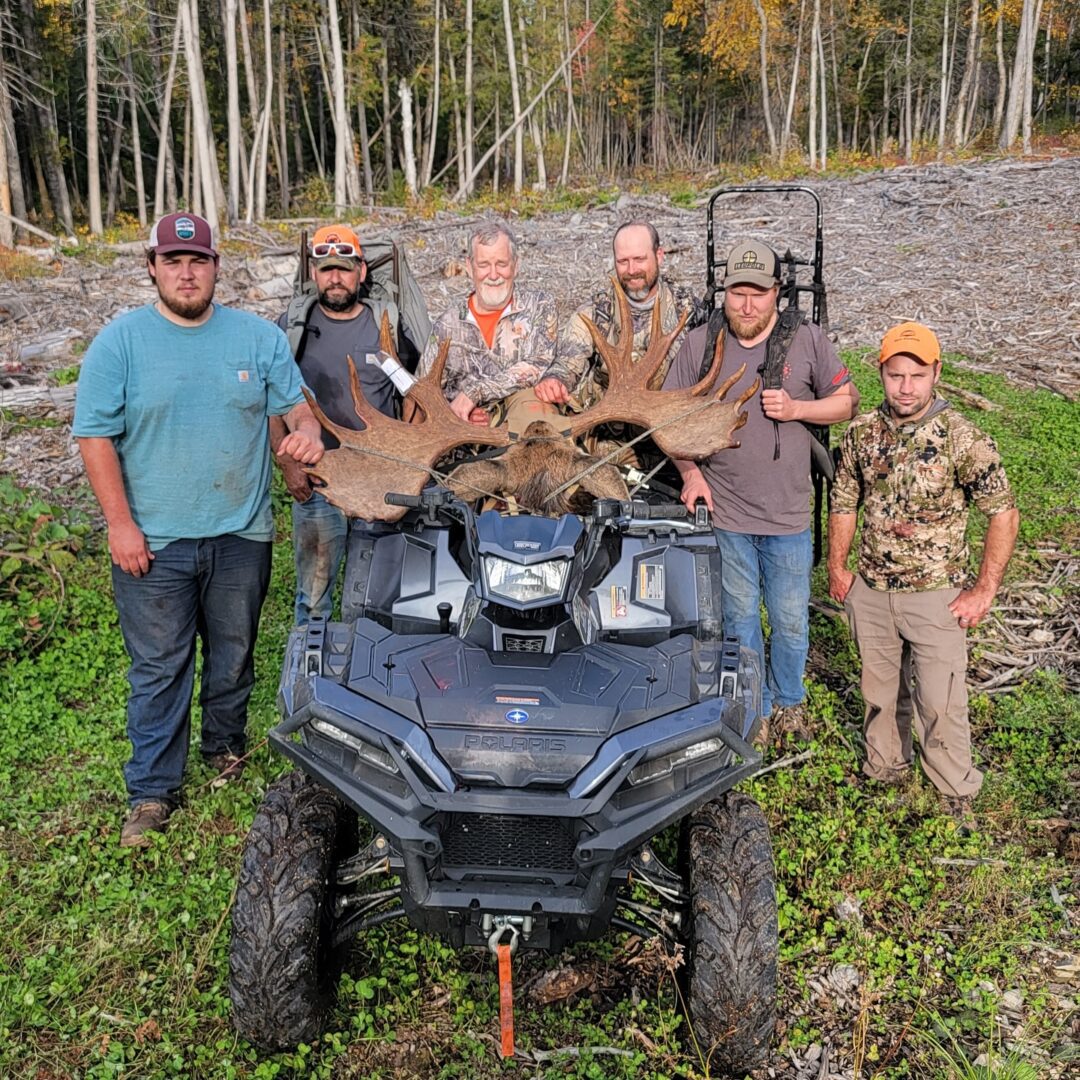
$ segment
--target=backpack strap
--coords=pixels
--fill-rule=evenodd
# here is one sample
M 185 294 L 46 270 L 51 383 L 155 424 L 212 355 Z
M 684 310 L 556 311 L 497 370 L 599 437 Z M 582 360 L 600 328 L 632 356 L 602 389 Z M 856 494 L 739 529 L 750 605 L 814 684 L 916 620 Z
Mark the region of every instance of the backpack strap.
M 705 378 L 711 368 L 718 338 L 726 326 L 726 319 L 722 307 L 713 310 L 709 316 L 704 350 L 698 380 Z
M 296 362 L 300 362 L 306 338 L 308 319 L 317 299 L 314 291 L 306 288 L 293 294 L 287 308 L 285 330 L 290 349 Z

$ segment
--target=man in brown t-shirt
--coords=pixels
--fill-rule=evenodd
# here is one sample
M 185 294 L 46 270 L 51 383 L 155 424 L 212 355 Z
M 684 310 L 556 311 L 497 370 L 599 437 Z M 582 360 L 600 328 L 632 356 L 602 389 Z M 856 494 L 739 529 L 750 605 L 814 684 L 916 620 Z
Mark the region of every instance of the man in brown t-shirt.
M 740 433 L 741 445 L 700 461 L 675 461 L 683 480 L 682 501 L 691 509 L 700 498 L 709 506 L 722 557 L 721 587 L 724 630 L 758 652 L 766 675 L 761 697 L 766 736 L 771 712 L 776 711 L 771 730 L 807 730 L 801 707 L 804 697 L 803 677 L 808 646 L 808 612 L 812 550 L 810 527 L 810 434 L 805 424 L 828 425 L 851 419 L 857 413 L 859 396 L 844 365 L 819 327 L 805 322 L 795 333 L 785 359 L 781 388 L 765 390 L 748 403 L 748 420 Z M 747 370 L 727 395 L 733 400 L 759 376 L 771 334 L 777 325 L 780 262 L 774 250 L 753 240 L 737 243 L 730 251 L 724 272 L 724 314 L 729 329 L 719 383 L 745 363 Z M 699 380 L 708 331 L 705 325 L 688 334 L 665 380 L 665 387 L 686 388 Z M 771 632 L 767 667 L 760 612 L 763 597 Z

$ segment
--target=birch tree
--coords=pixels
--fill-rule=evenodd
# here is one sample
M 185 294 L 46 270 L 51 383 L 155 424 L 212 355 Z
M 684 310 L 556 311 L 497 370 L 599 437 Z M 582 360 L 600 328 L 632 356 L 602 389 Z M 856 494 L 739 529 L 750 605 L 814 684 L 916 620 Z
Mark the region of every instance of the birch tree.
M 101 235 L 104 230 L 102 213 L 100 179 L 98 109 L 98 60 L 96 0 L 87 0 L 86 13 L 86 98 L 87 182 L 89 224 L 91 235 Z

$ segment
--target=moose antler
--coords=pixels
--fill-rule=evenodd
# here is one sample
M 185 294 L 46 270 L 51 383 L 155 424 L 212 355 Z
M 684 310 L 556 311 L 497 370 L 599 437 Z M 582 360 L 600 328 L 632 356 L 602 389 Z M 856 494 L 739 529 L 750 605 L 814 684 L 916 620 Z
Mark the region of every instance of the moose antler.
M 575 439 L 602 423 L 623 422 L 649 430 L 656 445 L 668 456 L 679 459 L 702 459 L 736 444 L 731 436 L 746 423 L 747 414 L 739 410 L 757 391 L 761 380 L 756 380 L 736 401 L 724 403 L 723 398 L 745 372 L 745 364 L 712 395 L 708 396 L 721 368 L 726 331 L 718 336 L 711 366 L 705 377 L 686 389 L 652 389 L 649 385 L 689 316 L 686 312 L 673 330 L 666 334 L 661 331 L 659 304 L 654 304 L 648 349 L 640 362 L 632 362 L 633 334 L 628 300 L 616 277 L 612 281 L 619 308 L 621 329 L 618 345 L 611 345 L 590 319 L 584 318 L 596 348 L 606 365 L 609 385 L 598 403 L 571 419 L 571 433 Z
M 442 379 L 450 342 L 443 341 L 431 370 L 411 387 L 405 398 L 416 405 L 422 415 L 408 422 L 384 415 L 367 402 L 362 391 L 353 358 L 347 357 L 354 410 L 365 426 L 359 431 L 332 423 L 306 388 L 304 394 L 320 424 L 340 441 L 340 447 L 327 452 L 317 464 L 306 471 L 326 485 L 321 494 L 349 516 L 372 521 L 397 521 L 407 508 L 385 505 L 384 496 L 389 492 L 417 495 L 428 481 L 436 462 L 451 450 L 466 444 L 505 446 L 510 442 L 506 427 L 486 428 L 463 421 L 450 410 L 442 389 Z M 380 349 L 396 358 L 389 320 L 384 312 L 380 329 Z

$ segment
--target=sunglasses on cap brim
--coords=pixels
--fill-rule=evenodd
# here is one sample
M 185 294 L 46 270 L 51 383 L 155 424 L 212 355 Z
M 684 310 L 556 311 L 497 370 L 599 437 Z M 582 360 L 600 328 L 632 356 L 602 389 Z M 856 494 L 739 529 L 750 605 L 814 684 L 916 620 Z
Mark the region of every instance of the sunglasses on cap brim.
M 360 258 L 360 252 L 356 246 L 348 242 L 314 243 L 311 248 L 311 253 L 314 258 L 322 258 L 333 255 L 350 258 Z

